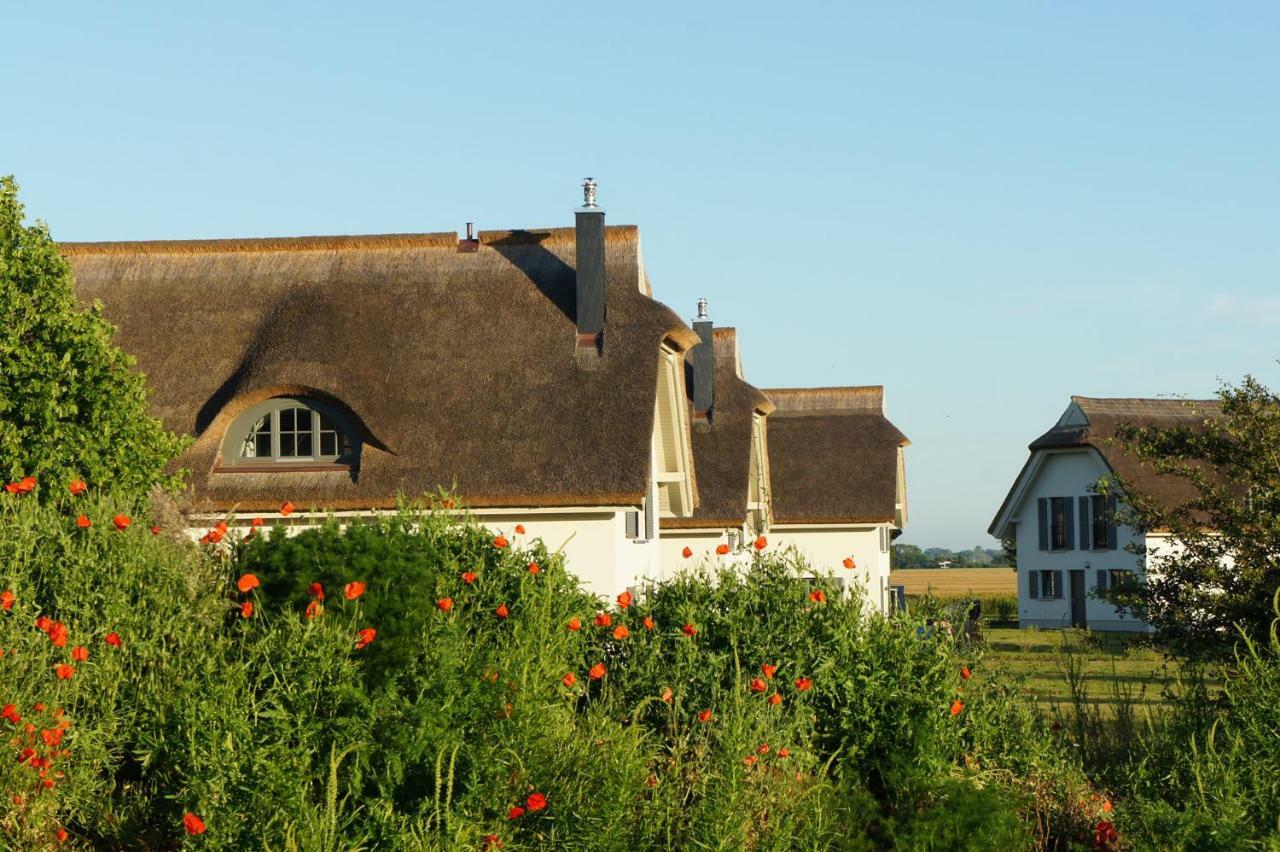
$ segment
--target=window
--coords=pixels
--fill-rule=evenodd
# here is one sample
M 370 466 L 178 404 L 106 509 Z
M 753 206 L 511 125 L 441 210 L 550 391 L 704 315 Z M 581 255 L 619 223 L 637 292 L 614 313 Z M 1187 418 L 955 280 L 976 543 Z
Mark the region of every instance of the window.
M 1051 501 L 1051 550 L 1063 550 L 1067 548 L 1067 542 L 1069 534 L 1067 518 L 1067 499 L 1060 497 L 1053 497 Z
M 353 436 L 355 432 L 335 408 L 314 400 L 297 398 L 276 398 L 255 406 L 236 420 L 229 431 L 228 447 L 224 448 L 223 463 L 233 465 L 266 465 L 280 463 L 309 463 L 354 465 L 360 444 Z
M 1039 598 L 1041 599 L 1058 598 L 1062 597 L 1062 572 L 1057 570 L 1034 570 L 1028 572 L 1028 596 L 1033 599 Z
M 1124 589 L 1132 587 L 1137 581 L 1134 572 L 1123 569 L 1097 569 L 1097 588 L 1099 592 L 1111 589 Z
M 1107 549 L 1110 536 L 1109 516 L 1106 497 L 1102 495 L 1092 495 L 1090 499 L 1091 527 L 1091 538 L 1094 549 Z

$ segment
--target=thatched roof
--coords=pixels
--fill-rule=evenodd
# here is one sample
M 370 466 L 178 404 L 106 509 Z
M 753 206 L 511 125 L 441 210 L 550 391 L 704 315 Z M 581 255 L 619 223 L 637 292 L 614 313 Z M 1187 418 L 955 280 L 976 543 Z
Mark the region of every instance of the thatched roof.
M 989 529 L 994 536 L 1036 457 L 1036 451 L 1078 448 L 1091 448 L 1097 451 L 1111 470 L 1137 490 L 1170 507 L 1195 497 L 1193 486 L 1183 478 L 1157 473 L 1153 468 L 1122 448 L 1115 439 L 1121 425 L 1167 428 L 1200 425 L 1208 418 L 1220 416 L 1219 402 L 1215 400 L 1151 399 L 1133 398 L 1097 398 L 1072 395 L 1071 404 L 1055 426 L 1028 445 L 1031 454 L 1007 495 Z
M 835 524 L 892 522 L 896 519 L 900 449 L 910 442 L 884 415 L 882 386 L 764 390 L 777 407 L 767 422 L 774 522 L 778 524 L 817 523 Z
M 197 507 L 267 509 L 287 498 L 302 508 L 371 508 L 391 505 L 400 491 L 411 496 L 456 484 L 463 501 L 475 506 L 637 505 L 646 491 L 661 342 L 684 352 L 698 338 L 673 312 L 648 296 L 637 228 L 617 225 L 606 231 L 607 315 L 603 354 L 594 364 L 576 360 L 574 229 L 481 232 L 477 251 L 461 252 L 455 233 L 156 242 L 63 244 L 82 298 L 101 300 L 122 348 L 136 356 L 153 392 L 151 407 L 168 428 L 196 438 L 179 463 L 189 469 Z M 365 443 L 358 472 L 215 472 L 226 427 L 246 407 L 279 395 L 309 395 L 341 403 L 360 425 Z
M 735 328 L 727 327 L 713 329 L 714 363 L 714 402 L 708 428 L 694 429 L 692 436 L 694 463 L 697 471 L 700 506 L 690 518 L 665 518 L 660 523 L 663 529 L 695 529 L 739 527 L 747 517 L 753 416 L 757 412 L 767 415 L 774 410 L 774 405 L 763 392 L 746 382 L 742 376 Z M 691 362 L 691 352 L 686 355 L 686 361 Z

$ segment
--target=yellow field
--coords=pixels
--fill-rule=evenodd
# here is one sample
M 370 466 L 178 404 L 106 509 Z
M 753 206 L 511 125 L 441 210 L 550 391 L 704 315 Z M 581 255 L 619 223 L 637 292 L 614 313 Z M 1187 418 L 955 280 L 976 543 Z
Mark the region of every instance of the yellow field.
M 935 597 L 948 598 L 964 596 L 987 598 L 1004 595 L 1017 596 L 1017 575 L 1013 569 L 1006 567 L 994 568 L 910 569 L 891 571 L 890 580 L 891 585 L 904 585 L 907 596 L 921 596 L 931 589 Z

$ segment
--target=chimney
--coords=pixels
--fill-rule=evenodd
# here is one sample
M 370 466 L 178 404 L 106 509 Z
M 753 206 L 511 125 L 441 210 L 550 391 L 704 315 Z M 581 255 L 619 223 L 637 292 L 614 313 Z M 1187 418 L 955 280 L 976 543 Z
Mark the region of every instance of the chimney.
M 602 351 L 605 310 L 605 266 L 604 227 L 605 211 L 596 204 L 596 181 L 589 177 L 583 181 L 584 205 L 575 211 L 576 253 L 576 294 L 577 350 Z
M 707 313 L 707 298 L 698 298 L 697 307 L 697 316 L 691 325 L 701 340 L 692 351 L 693 406 L 695 422 L 707 424 L 714 401 L 714 365 L 715 361 L 713 335 L 713 323 Z
M 474 223 L 466 222 L 466 237 L 459 240 L 457 251 L 460 253 L 474 253 L 478 251 L 479 247 L 479 241 L 474 232 Z

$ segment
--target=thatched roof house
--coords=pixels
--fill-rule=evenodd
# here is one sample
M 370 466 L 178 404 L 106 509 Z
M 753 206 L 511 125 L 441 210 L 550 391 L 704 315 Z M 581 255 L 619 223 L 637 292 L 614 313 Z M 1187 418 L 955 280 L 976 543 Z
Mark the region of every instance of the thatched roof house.
M 480 232 L 474 251 L 461 251 L 456 234 L 116 243 L 63 243 L 83 299 L 101 299 L 122 347 L 136 357 L 153 390 L 152 407 L 168 428 L 196 438 L 180 463 L 189 470 L 197 504 L 208 509 L 271 510 L 286 494 L 294 503 L 332 509 L 392 507 L 398 493 L 417 494 L 454 486 L 471 506 L 537 506 L 639 504 L 646 493 L 662 345 L 682 354 L 697 339 L 679 317 L 652 298 L 644 273 L 637 228 L 617 225 L 605 231 L 605 270 L 608 310 L 603 349 L 595 363 L 584 364 L 575 349 L 575 230 Z M 265 400 L 286 395 L 324 399 L 347 414 L 361 444 L 357 466 L 241 467 L 229 463 L 224 436 L 241 412 Z

